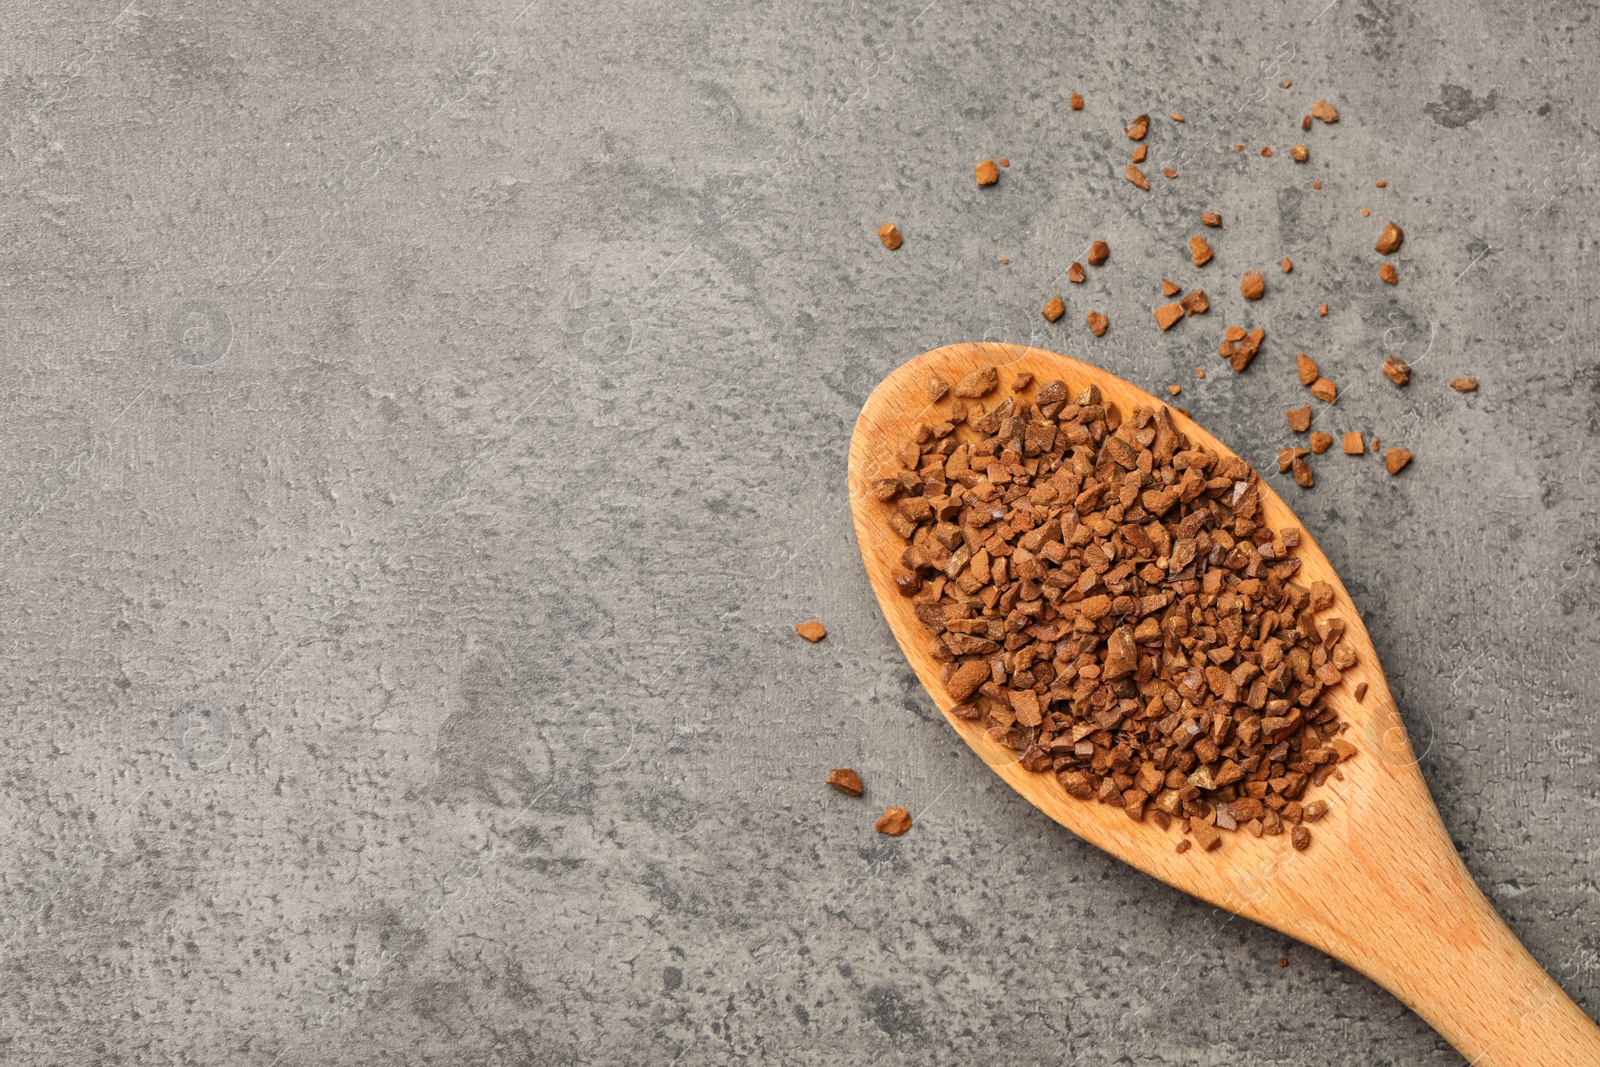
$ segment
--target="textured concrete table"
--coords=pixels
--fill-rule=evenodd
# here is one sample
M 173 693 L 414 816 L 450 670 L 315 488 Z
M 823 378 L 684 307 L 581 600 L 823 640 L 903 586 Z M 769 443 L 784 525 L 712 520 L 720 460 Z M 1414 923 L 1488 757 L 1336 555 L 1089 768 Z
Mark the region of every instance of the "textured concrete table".
M 1030 340 L 1093 360 L 1153 390 L 1177 382 L 1195 416 L 1268 470 L 1299 402 L 1293 355 L 1308 350 L 1346 392 L 1324 427 L 1363 430 L 1418 457 L 1398 479 L 1334 448 L 1311 491 L 1287 490 L 1362 605 L 1449 828 L 1508 921 L 1591 1014 L 1600 1013 L 1600 894 L 1596 883 L 1600 362 L 1595 358 L 1600 57 L 1594 20 L 1555 5 L 1356 2 L 1220 5 L 696 4 L 82 2 L 10 12 L 4 62 L 5 743 L 0 1061 L 9 1064 L 1092 1064 L 1455 1065 L 1459 1057 L 1384 992 L 1329 959 L 1195 903 L 1088 848 L 1024 805 L 958 744 L 913 680 L 872 602 L 850 533 L 843 468 L 851 422 L 872 384 L 905 357 L 951 339 Z M 1247 314 L 1269 337 L 1250 371 L 1234 376 L 1214 354 L 1223 324 L 1245 318 L 1236 278 L 1286 256 L 1296 263 Z M 1149 319 L 1161 275 L 1207 285 L 1215 310 L 1162 335 Z M 1152 112 L 1149 194 L 1123 181 L 1126 119 Z M 1398 288 L 1379 283 L 1370 246 L 1386 217 L 1406 227 Z M 1183 256 L 1202 209 L 1227 219 L 1203 276 Z M 1080 288 L 1062 276 L 1094 236 L 1112 243 L 1112 261 Z M 821 787 L 827 768 L 850 765 L 869 783 L 860 802 Z M 889 803 L 915 812 L 913 832 L 891 841 L 870 828 Z M 1301 135 L 1297 122 L 1318 96 L 1336 101 L 1343 121 Z M 1403 391 L 1376 370 L 1391 352 L 1417 368 Z M 1000 186 L 978 190 L 973 164 L 1009 156 Z M 789 628 L 815 616 L 832 634 L 811 647 Z M 892 218 L 907 242 L 890 254 L 873 231 Z M 1058 291 L 1069 315 L 1051 327 L 1037 309 Z M 1090 306 L 1111 316 L 1102 340 L 1082 326 Z

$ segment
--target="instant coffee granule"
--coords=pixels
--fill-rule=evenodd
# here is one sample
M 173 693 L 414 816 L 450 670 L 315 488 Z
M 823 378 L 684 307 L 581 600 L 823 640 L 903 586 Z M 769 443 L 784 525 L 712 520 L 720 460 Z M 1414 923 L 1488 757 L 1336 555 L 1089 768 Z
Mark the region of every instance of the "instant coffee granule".
M 810 643 L 820 642 L 826 635 L 826 630 L 820 622 L 814 621 L 808 621 L 794 626 L 795 632 Z
M 912 820 L 910 814 L 904 808 L 896 806 L 888 808 L 875 824 L 875 830 L 879 833 L 895 836 L 904 835 L 912 826 Z
M 1220 847 L 1222 829 L 1272 835 L 1302 826 L 1304 793 L 1356 752 L 1326 695 L 1357 662 L 1328 583 L 1300 584 L 1299 529 L 1276 531 L 1262 524 L 1260 479 L 1247 463 L 1192 444 L 1164 404 L 1123 413 L 1091 386 L 1075 393 L 1055 379 L 984 405 L 947 402 L 900 452 L 903 469 L 873 485 L 893 527 L 906 543 L 894 579 L 912 598 L 956 717 L 979 723 L 1028 770 L 1053 774 L 1072 797 L 1118 806 L 1131 818 L 1183 829 L 1204 850 Z
M 859 797 L 863 795 L 864 787 L 859 775 L 852 769 L 845 768 L 831 770 L 824 783 L 847 796 Z

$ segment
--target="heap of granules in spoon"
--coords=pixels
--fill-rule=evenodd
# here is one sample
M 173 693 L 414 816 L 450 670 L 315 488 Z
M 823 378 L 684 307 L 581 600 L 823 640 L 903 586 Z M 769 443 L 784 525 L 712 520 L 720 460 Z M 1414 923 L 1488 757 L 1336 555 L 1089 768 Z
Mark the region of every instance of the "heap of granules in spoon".
M 1010 395 L 987 407 L 983 400 L 1000 388 L 997 368 L 989 365 L 957 383 L 900 451 L 900 473 L 874 483 L 875 496 L 889 505 L 888 522 L 907 544 L 894 578 L 902 595 L 912 598 L 958 716 L 980 722 L 1031 771 L 1054 774 L 1070 795 L 1119 807 L 1131 818 L 1183 829 L 1204 851 L 1221 846 L 1221 829 L 1276 836 L 1289 828 L 1294 847 L 1305 848 L 1327 802 L 1301 799 L 1355 752 L 1325 694 L 1356 661 L 1341 618 L 1325 616 L 1335 597 L 1327 583 L 1297 584 L 1299 530 L 1262 526 L 1259 476 L 1246 462 L 1191 445 L 1164 405 L 1122 413 L 1091 386 L 1074 395 L 1064 382 L 1018 378 Z

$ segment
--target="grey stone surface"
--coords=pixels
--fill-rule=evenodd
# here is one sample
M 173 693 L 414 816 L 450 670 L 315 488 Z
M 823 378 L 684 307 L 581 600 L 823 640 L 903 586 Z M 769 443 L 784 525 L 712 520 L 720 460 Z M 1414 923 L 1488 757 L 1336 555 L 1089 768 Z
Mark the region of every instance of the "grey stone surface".
M 7 731 L 0 811 L 0 1062 L 20 1064 L 1088 1064 L 1455 1065 L 1460 1057 L 1385 992 L 1317 953 L 1200 905 L 1087 847 L 1025 805 L 957 744 L 910 673 L 872 602 L 850 531 L 843 468 L 852 419 L 873 384 L 908 356 L 953 339 L 1029 340 L 1092 360 L 1150 388 L 1183 383 L 1181 402 L 1260 466 L 1286 441 L 1295 351 L 1310 351 L 1346 392 L 1323 426 L 1372 432 L 1418 457 L 1396 480 L 1374 461 L 1322 456 L 1316 490 L 1289 495 L 1356 595 L 1466 862 L 1520 935 L 1591 1015 L 1600 1014 L 1595 720 L 1600 368 L 1594 352 L 1600 61 L 1592 12 L 1543 2 L 1045 5 L 925 3 L 237 3 L 78 1 L 9 10 L 3 61 L 4 636 Z M 1161 274 L 1211 290 L 1213 314 L 1160 335 L 1149 320 Z M 1145 195 L 1125 182 L 1123 121 L 1155 113 L 1149 170 L 1180 169 Z M 1266 326 L 1264 355 L 1236 377 L 1213 354 L 1223 323 Z M 1390 216 L 1407 229 L 1397 289 L 1378 283 L 1371 242 Z M 1201 209 L 1224 213 L 1216 263 L 1196 272 L 1182 254 Z M 1297 265 L 1246 311 L 1236 278 L 1287 254 Z M 1114 258 L 1082 288 L 1064 284 L 1064 267 L 1103 235 Z M 826 769 L 850 764 L 869 784 L 859 802 L 820 787 Z M 917 815 L 904 839 L 877 838 L 871 820 L 891 802 Z M 1325 95 L 1344 120 L 1302 136 L 1297 119 Z M 974 187 L 972 164 L 1005 154 L 1013 163 L 995 190 Z M 1417 367 L 1404 392 L 1376 373 L 1390 351 Z M 832 632 L 813 648 L 789 629 L 813 616 Z M 887 218 L 907 236 L 893 255 L 872 234 Z M 1070 314 L 1048 327 L 1036 309 L 1057 291 Z M 1099 342 L 1081 324 L 1090 305 L 1113 321 Z M 1465 398 L 1444 383 L 1469 373 L 1484 384 Z

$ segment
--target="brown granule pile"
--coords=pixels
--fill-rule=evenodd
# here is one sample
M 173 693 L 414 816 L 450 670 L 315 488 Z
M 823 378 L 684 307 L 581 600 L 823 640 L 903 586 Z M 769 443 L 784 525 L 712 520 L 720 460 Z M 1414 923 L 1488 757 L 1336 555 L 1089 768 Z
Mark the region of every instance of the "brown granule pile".
M 1328 584 L 1297 584 L 1299 530 L 1263 527 L 1258 475 L 1245 461 L 1192 446 L 1164 405 L 1120 413 L 1092 385 L 1073 396 L 1063 381 L 1048 381 L 985 406 L 952 404 L 903 446 L 901 473 L 875 483 L 875 496 L 891 505 L 890 524 L 907 543 L 895 578 L 902 594 L 913 597 L 957 716 L 984 723 L 991 739 L 1019 753 L 1024 768 L 1055 775 L 1069 794 L 1121 807 L 1131 818 L 1182 827 L 1204 851 L 1221 845 L 1220 829 L 1277 835 L 1312 816 L 1302 794 L 1355 752 L 1324 695 L 1356 661 L 1339 617 L 1317 618 L 1335 603 Z M 967 376 L 994 380 L 993 366 Z M 1293 834 L 1296 848 L 1309 843 L 1308 832 Z

